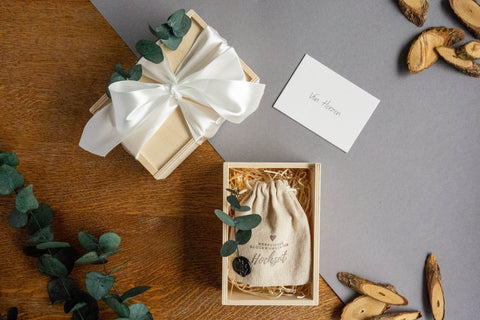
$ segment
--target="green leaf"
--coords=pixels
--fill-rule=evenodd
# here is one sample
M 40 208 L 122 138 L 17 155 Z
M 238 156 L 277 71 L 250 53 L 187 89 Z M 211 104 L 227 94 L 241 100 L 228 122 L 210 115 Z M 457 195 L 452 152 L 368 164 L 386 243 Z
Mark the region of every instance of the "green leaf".
M 252 209 L 248 206 L 240 206 L 240 208 L 237 208 L 236 211 L 241 212 L 246 212 L 251 210 Z
M 8 222 L 11 226 L 15 228 L 19 228 L 24 227 L 27 223 L 28 219 L 28 215 L 26 213 L 18 211 L 15 207 L 10 213 L 8 217 Z
M 121 317 L 128 318 L 130 315 L 130 310 L 127 305 L 123 304 L 120 300 L 119 296 L 117 295 L 108 295 L 102 298 L 102 299 L 117 315 Z
M 100 235 L 99 242 L 100 250 L 105 253 L 111 252 L 118 248 L 119 245 L 121 241 L 121 237 L 114 233 L 106 233 L 101 236 Z
M 6 164 L 12 167 L 15 167 L 19 165 L 19 161 L 17 155 L 14 153 L 0 153 L 0 165 Z
M 43 242 L 45 243 L 41 243 L 36 246 L 37 249 L 42 250 L 54 248 L 70 247 L 70 244 L 67 242 Z
M 47 288 L 50 300 L 52 304 L 58 304 L 63 302 L 71 296 L 75 295 L 79 291 L 78 287 L 72 279 L 68 278 L 54 278 L 48 283 Z
M 6 164 L 2 164 L 0 167 L 0 194 L 5 195 L 12 193 L 14 190 L 19 188 L 23 186 L 24 182 L 23 178 L 16 169 Z
M 227 257 L 234 253 L 236 251 L 237 247 L 237 242 L 233 240 L 227 240 L 223 245 L 220 252 L 223 257 Z
M 47 226 L 39 230 L 35 233 L 29 237 L 28 242 L 33 243 L 38 243 L 49 242 L 53 241 L 54 237 L 52 230 L 50 225 Z
M 238 195 L 238 192 L 232 189 L 227 188 L 226 190 L 236 195 Z
M 183 38 L 184 37 L 177 37 L 172 34 L 168 39 L 161 40 L 162 44 L 163 42 L 167 48 L 173 51 L 177 49 L 181 42 Z
M 148 307 L 141 303 L 137 303 L 129 306 L 130 312 L 129 320 L 153 320 L 153 317 L 150 312 L 148 308 Z
M 118 266 L 111 270 L 109 274 L 113 274 L 114 273 L 123 267 L 126 263 L 126 262 Z
M 29 185 L 21 190 L 17 195 L 16 197 L 15 206 L 20 212 L 26 212 L 32 209 L 37 209 L 39 206 L 39 204 L 33 193 L 33 185 Z
M 152 34 L 159 39 L 165 40 L 169 38 L 171 33 L 172 35 L 173 33 L 171 29 L 168 25 L 169 24 L 165 23 L 154 29 L 154 28 L 149 25 L 149 29 Z
M 97 252 L 93 251 L 85 254 L 83 256 L 76 260 L 76 263 L 81 264 L 92 264 L 100 260 L 98 255 Z
M 73 312 L 82 308 L 88 304 L 85 302 L 80 302 L 76 304 L 75 304 L 72 309 L 71 308 L 69 312 Z
M 139 295 L 143 293 L 151 288 L 150 286 L 137 286 L 127 291 L 121 296 L 121 300 L 122 302 L 126 302 Z
M 163 53 L 161 47 L 156 44 L 155 42 L 148 40 L 139 40 L 136 44 L 136 50 L 146 59 L 152 62 L 157 64 L 163 61 L 164 58 Z
M 76 303 L 81 302 L 85 302 L 88 304 L 77 311 L 73 312 L 73 320 L 98 320 L 98 305 L 97 301 L 86 292 L 80 291 L 73 298 L 68 301 L 72 300 Z
M 238 230 L 236 234 L 236 241 L 237 241 L 239 245 L 243 245 L 247 243 L 250 239 L 252 234 L 252 231 L 250 230 Z
M 227 200 L 231 206 L 233 210 L 237 210 L 236 211 L 241 208 L 241 206 L 238 199 L 235 195 L 231 195 L 227 197 Z
M 108 294 L 112 287 L 115 281 L 115 277 L 102 274 L 98 272 L 91 272 L 86 275 L 86 287 L 88 292 L 91 296 L 97 300 L 101 299 Z
M 85 250 L 90 251 L 94 251 L 99 249 L 98 239 L 94 236 L 86 232 L 79 232 L 78 237 L 80 243 Z
M 224 212 L 216 208 L 215 213 L 220 220 L 227 225 L 233 227 L 235 226 L 235 223 L 233 218 Z
M 60 277 L 65 277 L 68 275 L 68 271 L 66 266 L 59 260 L 53 257 L 53 256 L 49 254 L 45 254 L 40 257 L 39 262 L 39 267 L 38 265 L 39 270 L 41 273 L 49 276 Z
M 175 36 L 179 37 L 183 37 L 189 30 L 191 26 L 191 19 L 185 14 L 185 10 L 183 9 L 179 9 L 171 15 L 168 19 L 168 24 L 172 29 Z
M 251 215 L 246 215 L 237 217 L 234 219 L 236 227 L 241 230 L 250 230 L 254 228 L 260 224 L 262 219 L 260 215 L 256 214 L 249 214 Z
M 11 309 L 10 307 L 7 313 L 7 320 L 16 320 L 18 316 L 18 309 L 16 307 L 12 307 Z
M 41 203 L 37 209 L 33 210 L 30 215 L 27 227 L 28 227 L 28 234 L 30 235 L 34 234 L 41 229 L 51 224 L 53 220 L 53 213 L 50 207 L 46 204 Z
M 132 80 L 137 81 L 141 78 L 142 74 L 142 65 L 140 64 L 136 64 L 138 65 L 135 65 L 131 68 L 130 68 L 128 72 L 129 76 L 129 79 Z
M 121 251 L 123 250 L 121 249 L 120 249 L 113 251 L 104 253 L 99 256 L 100 261 L 101 260 L 120 252 Z
M 118 63 L 115 65 L 115 69 L 114 69 L 116 73 L 117 73 L 125 79 L 126 79 L 130 76 L 128 76 L 128 72 L 127 71 L 123 69 L 122 65 L 119 63 Z
M 75 250 L 71 247 L 63 247 L 59 248 L 56 248 L 48 249 L 51 254 L 57 259 L 64 264 L 67 269 L 69 273 L 73 270 L 76 255 Z

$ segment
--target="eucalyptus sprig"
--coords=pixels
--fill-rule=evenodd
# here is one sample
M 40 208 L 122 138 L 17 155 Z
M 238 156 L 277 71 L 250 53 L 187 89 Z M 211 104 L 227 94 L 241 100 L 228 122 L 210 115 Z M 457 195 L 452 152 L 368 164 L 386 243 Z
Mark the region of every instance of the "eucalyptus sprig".
M 191 19 L 185 13 L 185 9 L 179 9 L 172 14 L 168 19 L 167 22 L 155 28 L 149 25 L 149 31 L 158 39 L 154 41 L 150 40 L 139 40 L 136 44 L 137 51 L 146 59 L 154 63 L 159 63 L 163 61 L 164 57 L 162 49 L 156 42 L 159 41 L 172 51 L 177 49 L 183 39 L 191 27 Z
M 79 232 L 79 242 L 89 252 L 76 261 L 80 263 L 103 264 L 105 273 L 93 272 L 88 273 L 86 277 L 86 285 L 88 293 L 80 289 L 76 283 L 68 276 L 73 270 L 76 254 L 68 242 L 61 242 L 55 241 L 51 226 L 54 217 L 52 209 L 48 205 L 38 202 L 33 192 L 33 185 L 24 186 L 25 180 L 16 169 L 19 164 L 18 158 L 15 153 L 8 153 L 0 150 L 0 194 L 7 195 L 16 192 L 15 205 L 8 217 L 9 224 L 16 229 L 26 227 L 29 236 L 28 241 L 30 245 L 24 247 L 24 254 L 39 258 L 38 268 L 41 273 L 51 277 L 47 289 L 52 304 L 64 303 L 64 313 L 72 313 L 72 320 L 97 320 L 99 311 L 97 300 L 102 298 L 122 319 L 149 320 L 153 319 L 147 307 L 140 303 L 134 304 L 127 307 L 124 303 L 149 289 L 147 286 L 136 287 L 127 291 L 120 297 L 118 293 L 107 295 L 112 287 L 116 290 L 113 283 L 115 279 L 111 274 L 117 271 L 120 266 L 107 273 L 106 266 L 106 258 L 120 251 L 119 246 L 121 239 L 116 233 L 106 233 L 97 240 L 94 236 L 84 232 Z
M 108 272 L 106 265 L 107 261 L 106 258 L 120 252 L 119 246 L 121 241 L 121 237 L 114 233 L 105 233 L 98 239 L 94 236 L 85 232 L 80 232 L 78 237 L 80 243 L 88 252 L 78 259 L 75 263 L 84 264 L 103 264 L 103 272 L 91 272 L 86 275 L 86 287 L 89 294 L 97 300 L 101 299 L 123 320 L 131 319 L 134 320 L 152 320 L 153 318 L 147 306 L 141 303 L 132 304 L 128 306 L 126 302 L 150 289 L 150 286 L 141 286 L 135 287 L 125 292 L 120 296 L 114 283 L 116 278 L 112 274 L 121 268 L 123 264 L 115 268 Z M 109 293 L 113 290 L 113 293 Z
M 106 88 L 106 95 L 111 99 L 111 95 L 109 89 L 109 85 L 113 83 L 118 81 L 129 80 L 137 81 L 141 78 L 142 74 L 142 66 L 138 64 L 129 69 L 128 71 L 124 69 L 120 63 L 116 63 L 114 71 L 115 70 L 111 76 L 108 84 Z
M 234 240 L 229 240 L 224 243 L 220 251 L 220 252 L 223 257 L 227 257 L 236 252 L 237 256 L 232 262 L 232 266 L 234 271 L 243 277 L 247 276 L 251 271 L 250 261 L 246 257 L 240 256 L 239 245 L 245 245 L 250 239 L 252 234 L 252 230 L 260 224 L 262 220 L 261 216 L 257 214 L 244 215 L 236 217 L 234 212 L 246 212 L 252 209 L 248 206 L 242 206 L 238 200 L 239 190 L 225 189 L 232 194 L 226 197 L 233 213 L 233 217 L 221 210 L 216 209 L 215 213 L 220 220 L 227 225 L 234 228 Z

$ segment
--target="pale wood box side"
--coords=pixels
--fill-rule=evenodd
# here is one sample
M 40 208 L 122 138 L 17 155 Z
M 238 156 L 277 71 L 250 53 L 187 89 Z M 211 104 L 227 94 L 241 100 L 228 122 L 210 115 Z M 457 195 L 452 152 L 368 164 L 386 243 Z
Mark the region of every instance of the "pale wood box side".
M 164 179 L 194 151 L 199 146 L 194 140 L 179 108 L 177 108 L 168 118 L 162 126 L 146 144 L 141 148 L 138 160 L 156 179 Z M 184 37 L 181 44 L 175 51 L 171 51 L 162 44 L 162 50 L 167 57 L 172 70 L 175 70 L 188 52 L 199 35 L 207 25 L 203 19 L 194 10 L 188 10 L 187 15 L 191 17 L 192 23 L 190 30 Z M 241 59 L 240 61 L 247 81 L 251 82 L 258 83 L 260 79 Z M 112 101 L 104 94 L 90 109 L 90 113 L 94 113 L 102 108 Z M 139 81 L 146 82 L 153 82 L 150 78 L 142 77 Z
M 278 162 L 274 163 L 260 162 L 225 162 L 223 168 L 223 212 L 229 212 L 229 205 L 225 198 L 230 194 L 226 189 L 230 187 L 229 184 L 230 168 L 235 168 L 297 168 L 310 170 L 310 179 L 312 196 L 311 199 L 311 213 L 309 223 L 311 238 L 311 255 L 312 259 L 311 264 L 311 295 L 307 297 L 300 299 L 294 296 L 282 296 L 276 299 L 269 299 L 233 290 L 229 286 L 228 276 L 229 264 L 228 257 L 222 258 L 222 305 L 229 305 L 306 305 L 315 306 L 319 304 L 319 259 L 320 237 L 320 206 L 321 184 L 321 165 L 318 163 L 284 163 Z M 223 224 L 223 231 L 222 244 L 229 239 L 229 227 Z

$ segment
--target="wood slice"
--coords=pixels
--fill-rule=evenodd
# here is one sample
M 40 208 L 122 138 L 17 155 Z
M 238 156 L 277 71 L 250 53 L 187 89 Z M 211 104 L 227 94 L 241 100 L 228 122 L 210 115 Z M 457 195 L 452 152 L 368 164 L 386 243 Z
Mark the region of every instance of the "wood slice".
M 350 273 L 345 272 L 341 272 L 337 274 L 337 278 L 345 285 L 362 294 L 366 295 L 383 302 L 393 305 L 408 305 L 408 300 L 399 294 L 395 291 L 385 287 L 385 285 L 375 283 L 369 280 L 360 277 Z
M 400 9 L 405 16 L 409 20 L 419 27 L 423 26 L 428 14 L 429 5 L 427 0 L 399 0 L 398 2 Z
M 480 65 L 474 61 L 470 60 L 466 60 L 462 59 L 456 55 L 455 49 L 448 47 L 437 47 L 436 50 L 441 57 L 450 64 L 459 70 L 468 75 L 474 77 L 480 77 Z
M 341 316 L 341 320 L 364 320 L 369 318 L 373 316 L 380 315 L 384 313 L 390 309 L 390 305 L 365 295 L 364 295 L 357 298 L 351 302 L 346 305 L 343 309 Z
M 473 34 L 476 38 L 480 39 L 480 5 L 474 0 L 449 0 L 451 8 L 460 19 Z
M 473 40 L 457 48 L 455 51 L 458 57 L 463 59 L 466 60 L 471 60 L 480 59 L 480 41 Z
M 432 308 L 432 312 L 435 320 L 444 320 L 445 312 L 445 305 L 443 289 L 441 279 L 441 275 L 439 266 L 436 258 L 434 254 L 430 254 L 427 258 L 425 264 L 425 272 L 426 282 L 429 294 L 430 300 L 430 304 Z
M 434 64 L 438 59 L 438 55 L 434 48 L 444 46 L 450 46 L 459 41 L 464 40 L 465 34 L 463 30 L 455 28 L 437 27 L 433 27 L 424 31 L 413 41 L 407 58 L 407 62 L 410 73 L 414 74 L 420 72 Z
M 421 312 L 416 311 L 414 312 L 400 312 L 388 313 L 381 315 L 375 316 L 367 319 L 370 320 L 413 320 L 421 318 L 422 316 Z

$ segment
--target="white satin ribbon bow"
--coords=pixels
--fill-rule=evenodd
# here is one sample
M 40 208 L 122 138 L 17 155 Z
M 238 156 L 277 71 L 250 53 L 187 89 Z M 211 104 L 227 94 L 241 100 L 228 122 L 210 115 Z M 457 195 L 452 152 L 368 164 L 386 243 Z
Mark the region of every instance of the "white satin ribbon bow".
M 154 64 L 143 58 L 138 62 L 143 67 L 143 75 L 160 83 L 144 83 L 130 80 L 115 82 L 109 86 L 112 102 L 96 113 L 86 124 L 79 144 L 82 148 L 97 155 L 104 156 L 120 143 L 128 142 L 130 152 L 137 158 L 142 147 L 162 125 L 169 116 L 179 106 L 195 141 L 199 144 L 215 135 L 221 124 L 226 120 L 235 123 L 240 123 L 257 109 L 264 91 L 265 84 L 247 82 L 238 57 L 234 49 L 211 27 L 206 27 L 199 36 L 177 69 L 174 75 L 166 58 L 161 64 Z

